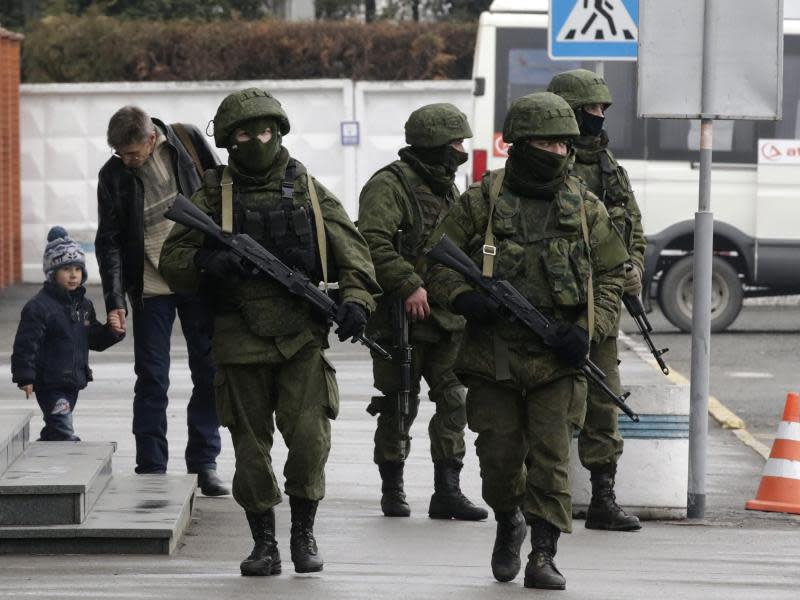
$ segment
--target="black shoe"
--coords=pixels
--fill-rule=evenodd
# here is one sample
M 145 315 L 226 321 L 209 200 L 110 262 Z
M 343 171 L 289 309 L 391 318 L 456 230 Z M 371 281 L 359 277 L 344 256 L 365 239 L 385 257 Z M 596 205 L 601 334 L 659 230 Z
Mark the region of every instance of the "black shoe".
M 240 565 L 240 571 L 243 576 L 267 576 L 281 574 L 281 562 L 276 540 L 274 536 L 275 529 L 274 510 L 270 509 L 265 513 L 258 513 L 246 512 L 247 518 L 255 544 L 251 553 Z
M 641 523 L 636 515 L 628 515 L 616 502 L 614 488 L 616 466 L 614 463 L 591 470 L 592 497 L 587 512 L 585 528 L 613 531 L 635 531 L 641 529 Z
M 564 590 L 566 586 L 566 580 L 555 565 L 554 560 L 557 549 L 557 541 L 560 535 L 560 530 L 548 522 L 541 519 L 535 519 L 531 526 L 531 532 L 532 552 L 528 555 L 529 560 L 525 568 L 524 587 L 529 588 L 559 590 Z
M 313 531 L 314 523 L 318 502 L 306 499 L 290 496 L 291 520 L 291 536 L 290 540 L 291 556 L 295 568 L 295 572 L 302 573 L 318 572 L 323 570 L 323 560 L 319 553 Z
M 435 491 L 431 498 L 429 509 L 429 517 L 436 519 L 451 519 L 472 521 L 485 520 L 488 516 L 488 511 L 473 504 L 460 490 L 460 472 L 463 467 L 462 461 L 458 459 L 447 459 L 434 462 L 434 477 Z
M 520 549 L 525 537 L 526 531 L 525 520 L 519 508 L 515 508 L 513 511 L 505 512 L 495 511 L 495 517 L 497 522 L 496 537 L 491 560 L 491 566 L 493 575 L 497 581 L 506 582 L 513 580 L 517 575 L 521 567 Z
M 381 508 L 384 516 L 391 517 L 409 517 L 411 512 L 405 497 L 403 476 L 404 462 L 400 461 L 379 463 L 378 466 L 382 481 L 382 488 Z
M 224 486 L 222 481 L 217 475 L 215 469 L 197 472 L 198 485 L 203 495 L 211 497 L 230 495 L 230 490 Z

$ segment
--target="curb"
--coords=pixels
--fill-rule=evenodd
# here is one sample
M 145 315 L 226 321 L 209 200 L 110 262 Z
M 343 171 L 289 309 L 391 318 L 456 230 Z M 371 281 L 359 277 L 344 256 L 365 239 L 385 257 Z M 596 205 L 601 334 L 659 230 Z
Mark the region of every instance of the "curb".
M 746 428 L 745 422 L 737 415 L 714 396 L 709 395 L 709 415 L 716 420 L 723 429 L 729 429 L 742 442 L 766 460 L 770 454 L 770 449 L 754 437 Z M 660 373 L 661 371 L 657 363 L 645 346 L 635 343 L 632 338 L 620 331 L 619 337 L 631 351 L 635 352 L 642 360 L 650 365 Z M 670 373 L 666 377 L 675 384 L 684 385 L 690 385 L 690 380 L 670 367 Z

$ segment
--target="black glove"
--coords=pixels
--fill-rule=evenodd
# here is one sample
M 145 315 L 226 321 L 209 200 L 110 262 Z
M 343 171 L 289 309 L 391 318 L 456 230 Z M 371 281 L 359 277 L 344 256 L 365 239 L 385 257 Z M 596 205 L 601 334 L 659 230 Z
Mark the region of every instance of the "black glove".
M 479 323 L 487 324 L 493 322 L 497 314 L 497 305 L 479 291 L 471 290 L 459 294 L 452 302 L 454 312 L 465 317 L 469 320 Z
M 247 270 L 244 266 L 240 257 L 232 251 L 228 249 L 217 249 L 201 248 L 195 253 L 194 260 L 194 264 L 200 271 L 218 279 L 227 279 L 231 277 L 242 277 L 248 274 Z
M 551 340 L 550 345 L 555 353 L 562 361 L 575 368 L 580 368 L 586 363 L 588 356 L 590 346 L 590 342 L 588 332 L 579 326 L 574 324 L 564 323 L 557 323 L 555 330 L 555 334 Z
M 335 331 L 340 341 L 344 341 L 349 338 L 353 338 L 351 342 L 356 343 L 356 337 L 363 333 L 367 319 L 367 313 L 364 307 L 354 302 L 347 301 L 341 304 L 337 312 L 336 321 L 339 326 Z

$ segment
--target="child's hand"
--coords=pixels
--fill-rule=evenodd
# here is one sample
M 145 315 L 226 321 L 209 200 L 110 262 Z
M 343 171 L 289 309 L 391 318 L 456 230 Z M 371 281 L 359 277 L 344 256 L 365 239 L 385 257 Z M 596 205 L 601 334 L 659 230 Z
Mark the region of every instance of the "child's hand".
M 123 320 L 124 317 L 121 317 L 120 312 L 122 312 L 117 310 L 113 310 L 108 313 L 107 321 L 107 325 L 115 334 L 120 335 L 125 333 L 125 326 Z
M 25 384 L 27 385 L 22 385 L 18 387 L 25 392 L 26 396 L 26 398 L 30 398 L 34 391 L 34 387 L 33 384 Z

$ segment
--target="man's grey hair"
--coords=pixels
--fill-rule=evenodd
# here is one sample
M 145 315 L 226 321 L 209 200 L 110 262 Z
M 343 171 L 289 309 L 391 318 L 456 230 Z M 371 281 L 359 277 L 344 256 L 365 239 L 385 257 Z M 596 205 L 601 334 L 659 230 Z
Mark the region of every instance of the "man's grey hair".
M 115 150 L 132 144 L 139 144 L 145 142 L 154 131 L 154 125 L 149 115 L 137 106 L 123 106 L 110 119 L 107 131 L 107 144 Z

